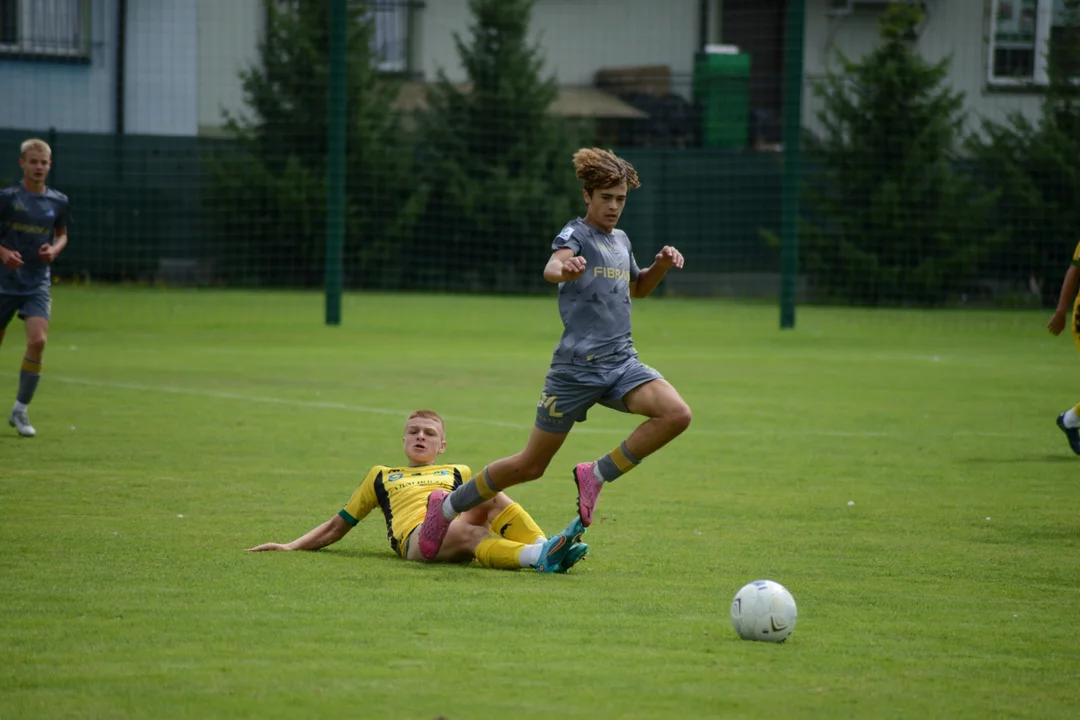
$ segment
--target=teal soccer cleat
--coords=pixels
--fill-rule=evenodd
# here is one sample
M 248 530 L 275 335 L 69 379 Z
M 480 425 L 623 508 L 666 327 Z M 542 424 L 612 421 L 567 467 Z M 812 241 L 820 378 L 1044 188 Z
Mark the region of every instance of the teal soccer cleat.
M 589 545 L 584 545 L 584 553 L 574 547 L 582 545 L 581 536 L 585 531 L 585 527 L 582 523 L 580 517 L 575 517 L 563 532 L 553 536 L 540 550 L 540 558 L 534 567 L 540 572 L 565 572 L 564 567 L 568 570 L 589 551 Z M 566 560 L 568 556 L 573 558 L 567 566 Z
M 540 559 L 534 567 L 539 573 L 549 573 L 564 572 L 581 559 L 588 551 L 588 547 L 579 541 L 586 529 L 579 516 L 575 517 L 573 521 L 562 531 L 545 542 L 542 548 Z M 573 558 L 567 565 L 567 557 Z M 575 548 L 584 546 L 584 551 Z
M 565 574 L 576 564 L 587 557 L 589 549 L 588 545 L 584 543 L 575 543 L 570 546 L 565 555 L 556 573 Z
M 583 535 L 587 528 L 580 517 L 575 517 L 567 527 L 561 534 L 566 536 L 572 545 L 581 543 Z
M 540 557 L 534 568 L 539 573 L 554 573 L 558 571 L 571 545 L 567 537 L 561 533 L 547 540 L 542 547 Z

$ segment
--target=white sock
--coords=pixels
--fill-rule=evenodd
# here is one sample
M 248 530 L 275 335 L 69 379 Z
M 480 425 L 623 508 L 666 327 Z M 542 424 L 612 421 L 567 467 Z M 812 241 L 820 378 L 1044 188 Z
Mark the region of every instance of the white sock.
M 539 538 L 533 541 L 532 545 L 537 545 L 541 546 L 546 543 L 548 539 L 546 537 L 540 536 Z
M 453 508 L 449 493 L 444 499 L 441 508 L 443 516 L 447 521 L 452 521 L 458 514 Z
M 604 482 L 605 480 L 600 470 L 598 462 L 594 462 L 592 465 L 593 472 L 598 481 Z
M 13 408 L 13 412 L 25 412 L 29 406 L 18 401 L 15 401 Z
M 521 567 L 533 567 L 538 563 L 542 548 L 542 544 L 532 544 L 524 547 L 519 556 L 519 563 Z
M 1065 414 L 1063 420 L 1064 425 L 1068 428 L 1076 428 L 1080 427 L 1080 415 L 1076 414 L 1075 408 L 1070 408 Z

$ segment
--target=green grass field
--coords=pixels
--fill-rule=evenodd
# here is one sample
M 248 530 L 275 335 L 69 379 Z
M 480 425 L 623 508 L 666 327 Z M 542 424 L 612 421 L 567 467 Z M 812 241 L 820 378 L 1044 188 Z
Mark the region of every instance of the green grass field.
M 1054 425 L 1054 415 L 1080 399 L 1077 353 L 1070 340 L 1047 335 L 1044 312 L 801 310 L 795 332 L 779 332 L 773 306 L 661 299 L 636 304 L 635 337 L 643 360 L 664 372 L 696 412 L 690 431 L 605 491 L 588 535 L 592 555 L 566 577 L 404 563 L 390 553 L 381 517 L 373 514 L 339 544 L 317 553 L 245 553 L 258 542 L 291 540 L 340 510 L 371 464 L 398 462 L 403 416 L 414 407 L 434 407 L 449 419 L 449 460 L 479 467 L 523 445 L 560 326 L 553 299 L 356 295 L 347 297 L 342 328 L 323 327 L 319 294 L 58 288 L 44 378 L 30 413 L 40 436 L 20 441 L 5 425 L 0 440 L 0 718 L 464 718 L 951 717 L 1059 718 L 1077 713 L 1080 648 L 1072 623 L 1080 613 L 1080 464 Z M 570 437 L 543 480 L 510 491 L 550 533 L 564 526 L 575 511 L 571 466 L 606 452 L 634 427 L 636 419 L 598 408 Z M 729 626 L 729 602 L 741 584 L 764 576 L 786 584 L 799 602 L 799 626 L 783 646 L 740 641 Z M 13 396 L 23 337 L 17 322 L 0 350 L 0 379 Z

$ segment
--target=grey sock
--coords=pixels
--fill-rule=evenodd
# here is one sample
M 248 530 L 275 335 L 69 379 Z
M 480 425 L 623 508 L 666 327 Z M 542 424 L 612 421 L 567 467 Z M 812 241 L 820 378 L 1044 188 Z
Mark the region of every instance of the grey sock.
M 612 457 L 612 453 L 608 453 L 597 461 L 597 470 L 604 482 L 611 482 L 625 473 L 620 469 Z M 620 445 L 619 451 L 634 467 L 641 462 L 629 452 L 624 440 Z
M 459 514 L 480 505 L 485 499 L 480 496 L 475 478 L 460 486 L 453 491 L 444 502 L 443 507 L 443 514 L 447 517 L 447 504 L 450 504 L 450 508 L 454 515 Z
M 455 489 L 447 498 L 443 506 L 444 517 L 450 518 L 448 509 L 456 515 L 476 507 L 500 492 L 492 483 L 486 467 L 481 474 Z M 487 494 L 482 493 L 479 483 L 484 483 Z
M 18 402 L 29 405 L 34 395 L 41 377 L 41 372 L 30 372 L 21 370 L 19 380 L 19 387 L 17 395 Z

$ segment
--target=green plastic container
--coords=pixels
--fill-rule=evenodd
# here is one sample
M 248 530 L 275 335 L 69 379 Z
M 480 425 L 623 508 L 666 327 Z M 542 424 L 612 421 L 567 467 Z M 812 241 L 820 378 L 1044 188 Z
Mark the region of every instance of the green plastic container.
M 705 147 L 717 148 L 746 147 L 749 134 L 750 55 L 743 53 L 702 52 L 695 57 L 693 82 L 694 100 L 701 106 L 701 118 L 702 142 Z

